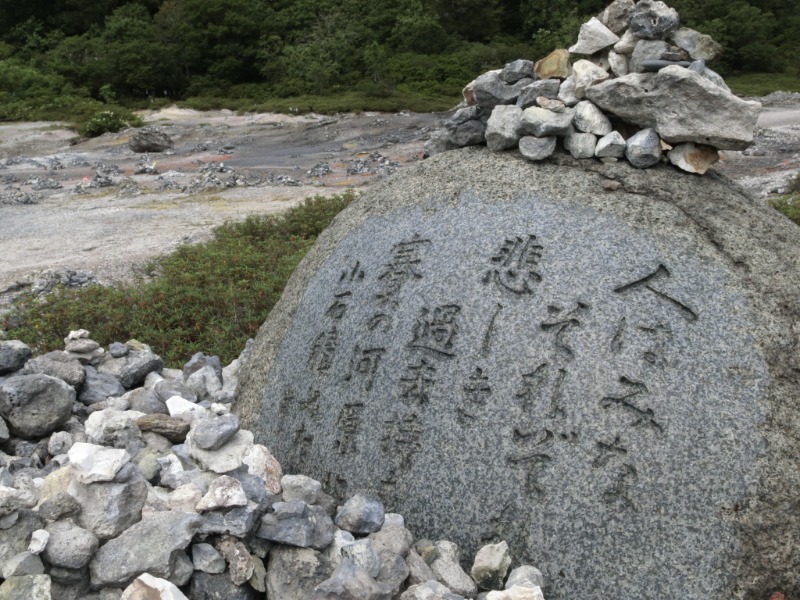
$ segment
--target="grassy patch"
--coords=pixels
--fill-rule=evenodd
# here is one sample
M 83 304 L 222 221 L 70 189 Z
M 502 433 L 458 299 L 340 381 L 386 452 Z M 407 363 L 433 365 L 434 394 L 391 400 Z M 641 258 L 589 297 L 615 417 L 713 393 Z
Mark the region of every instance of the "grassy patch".
M 764 96 L 775 91 L 800 92 L 800 76 L 787 74 L 769 73 L 748 73 L 744 74 L 734 75 L 727 76 L 725 80 L 733 92 L 742 96 Z
M 788 193 L 782 196 L 770 200 L 770 204 L 777 210 L 800 226 L 800 172 L 790 181 Z
M 112 288 L 93 286 L 79 290 L 59 290 L 42 301 L 29 300 L 17 303 L 14 313 L 0 319 L 0 329 L 6 329 L 10 338 L 19 339 L 41 352 L 63 349 L 63 338 L 69 331 L 83 327 L 92 332 L 92 338 L 105 346 L 112 342 L 135 338 L 150 345 L 170 366 L 179 366 L 196 351 L 217 354 L 225 364 L 238 355 L 248 338 L 254 335 L 280 296 L 291 273 L 319 235 L 331 221 L 355 196 L 349 191 L 330 198 L 316 196 L 280 215 L 252 216 L 241 222 L 226 224 L 215 229 L 213 239 L 201 244 L 181 246 L 173 253 L 143 267 L 139 281 Z M 154 280 L 144 280 L 156 273 Z

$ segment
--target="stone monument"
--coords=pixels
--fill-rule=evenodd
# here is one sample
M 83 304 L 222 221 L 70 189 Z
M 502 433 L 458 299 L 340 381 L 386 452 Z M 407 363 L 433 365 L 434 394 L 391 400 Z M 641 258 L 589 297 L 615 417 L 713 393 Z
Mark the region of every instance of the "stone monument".
M 797 458 L 800 424 L 800 361 L 796 350 L 800 291 L 800 229 L 770 208 L 757 204 L 720 176 L 700 178 L 663 165 L 643 173 L 626 164 L 586 163 L 562 155 L 553 163 L 528 163 L 517 154 L 474 148 L 443 153 L 384 183 L 344 211 L 321 237 L 293 276 L 282 299 L 258 333 L 235 410 L 289 472 L 314 476 L 340 499 L 361 490 L 403 514 L 415 535 L 455 540 L 467 562 L 484 542 L 507 540 L 515 561 L 536 564 L 547 576 L 547 599 L 767 598 L 773 590 L 800 592 L 800 515 L 794 507 L 800 492 Z M 605 191 L 607 179 L 622 184 L 615 192 Z

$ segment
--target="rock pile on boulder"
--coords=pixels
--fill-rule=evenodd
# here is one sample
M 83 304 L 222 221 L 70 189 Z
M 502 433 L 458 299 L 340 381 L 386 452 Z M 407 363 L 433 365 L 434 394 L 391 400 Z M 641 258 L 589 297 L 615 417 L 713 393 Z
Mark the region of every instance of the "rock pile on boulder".
M 444 124 L 444 130 L 432 137 L 426 148 L 429 154 L 464 146 L 485 143 L 493 152 L 516 148 L 530 161 L 544 160 L 555 151 L 558 140 L 574 158 L 613 162 L 624 158 L 637 168 L 648 168 L 665 159 L 682 170 L 702 175 L 719 157 L 718 150 L 742 150 L 750 146 L 761 104 L 733 96 L 722 77 L 704 65 L 718 55 L 722 49 L 711 37 L 680 25 L 678 13 L 659 0 L 614 0 L 602 13 L 582 26 L 576 44 L 568 49 L 558 49 L 538 62 L 520 59 L 478 77 L 464 88 L 465 105 Z
M 31 349 L 20 341 L 0 341 L 0 600 L 29 600 L 246 600 L 267 597 L 273 600 L 337 599 L 401 600 L 531 600 L 542 599 L 543 575 L 527 564 L 513 569 L 506 542 L 481 547 L 468 574 L 462 569 L 458 546 L 446 541 L 415 540 L 399 514 L 386 514 L 380 501 L 358 493 L 342 504 L 322 490 L 321 483 L 303 475 L 285 475 L 267 447 L 258 445 L 230 411 L 240 368 L 249 355 L 249 344 L 238 360 L 223 368 L 218 358 L 198 353 L 180 370 L 163 368 L 163 361 L 146 345 L 134 340 L 101 348 L 84 329 L 69 333 L 63 350 L 32 357 Z

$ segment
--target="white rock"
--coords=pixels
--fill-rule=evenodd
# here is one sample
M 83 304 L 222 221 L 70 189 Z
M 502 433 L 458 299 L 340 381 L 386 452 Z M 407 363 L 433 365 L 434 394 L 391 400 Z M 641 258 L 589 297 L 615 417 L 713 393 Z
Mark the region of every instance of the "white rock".
M 577 130 L 586 133 L 590 133 L 599 136 L 604 136 L 612 131 L 613 127 L 609 119 L 590 101 L 585 100 L 578 103 L 575 107 L 575 115 L 573 120 L 573 124 Z
M 342 550 L 345 547 L 355 542 L 355 538 L 352 533 L 336 528 L 334 535 L 333 542 L 323 551 L 334 570 L 340 566 L 343 559 Z
M 545 600 L 540 587 L 532 587 L 514 586 L 506 590 L 489 592 L 486 597 L 486 600 Z
M 247 430 L 239 430 L 231 439 L 218 449 L 214 450 L 203 450 L 194 444 L 191 430 L 186 439 L 186 446 L 189 456 L 197 461 L 206 469 L 220 474 L 229 472 L 241 466 L 245 457 L 253 446 L 253 433 Z
M 511 563 L 511 559 L 507 542 L 501 541 L 500 543 L 486 545 L 479 549 L 476 555 L 470 574 L 475 581 L 482 589 L 497 590 L 501 589 Z
M 320 482 L 304 475 L 285 475 L 280 479 L 280 484 L 283 490 L 283 498 L 284 502 L 289 502 L 295 500 L 300 500 L 310 505 L 316 504 L 322 487 Z
M 569 107 L 576 105 L 579 100 L 575 94 L 575 80 L 573 76 L 570 76 L 562 82 L 558 92 L 557 99 Z
M 516 585 L 533 588 L 534 587 L 544 587 L 544 576 L 538 569 L 530 565 L 522 565 L 512 570 L 507 579 L 505 589 L 509 589 Z
M 494 107 L 488 120 L 485 134 L 487 146 L 491 150 L 495 152 L 503 151 L 512 148 L 516 146 L 520 137 L 519 130 L 520 121 L 522 113 L 522 109 L 514 105 L 498 105 Z
M 249 474 L 260 477 L 265 483 L 265 487 L 268 492 L 274 494 L 280 494 L 282 490 L 280 483 L 282 476 L 282 467 L 268 449 L 262 445 L 254 445 L 247 453 L 242 461 L 247 466 Z
M 85 430 L 86 434 L 91 441 L 98 444 L 105 444 L 117 437 L 117 435 L 128 430 L 132 430 L 139 431 L 134 422 L 145 415 L 145 413 L 134 411 L 121 411 L 113 409 L 107 409 L 91 413 L 85 423 Z
M 561 113 L 554 112 L 540 107 L 534 106 L 526 109 L 522 112 L 522 116 L 520 120 L 520 132 L 525 135 L 532 135 L 538 137 L 545 137 L 555 135 L 563 135 L 567 133 L 571 124 L 574 114 L 571 110 L 565 111 Z
M 564 147 L 575 159 L 584 159 L 593 158 L 595 151 L 597 138 L 592 133 L 570 132 L 564 139 Z
M 179 396 L 172 396 L 166 401 L 166 405 L 169 412 L 170 416 L 176 416 L 186 414 L 190 414 L 200 416 L 206 416 L 206 409 Z
M 81 483 L 88 483 L 112 481 L 119 470 L 131 460 L 129 453 L 123 449 L 108 448 L 93 444 L 77 442 L 70 448 L 68 455 L 70 463 L 75 469 L 76 476 Z
M 609 73 L 589 60 L 579 60 L 574 63 L 572 73 L 575 83 L 575 96 L 579 99 L 585 98 L 586 89 L 593 84 L 604 81 L 610 77 Z
M 236 478 L 224 475 L 212 481 L 207 492 L 197 505 L 197 510 L 202 511 L 212 510 L 237 506 L 246 506 L 248 501 L 241 483 Z
M 229 407 L 227 405 L 220 403 L 213 403 L 209 408 L 209 410 L 218 416 L 229 414 L 231 412 Z
M 79 329 L 75 330 L 69 332 L 69 333 L 65 339 L 65 343 L 76 340 L 90 338 L 90 331 L 83 329 Z
M 615 76 L 623 76 L 629 74 L 629 57 L 611 50 L 608 55 L 608 59 L 611 70 Z
M 595 150 L 595 156 L 599 158 L 623 158 L 626 147 L 626 143 L 620 132 L 613 131 L 598 140 Z
M 155 577 L 145 572 L 132 582 L 123 592 L 119 600 L 188 600 L 186 596 L 173 584 L 166 580 Z
M 389 527 L 405 527 L 405 523 L 403 515 L 396 513 L 385 513 L 384 523 L 381 529 L 385 529 Z
M 181 512 L 198 512 L 198 505 L 203 497 L 202 493 L 195 484 L 190 483 L 180 486 L 167 495 L 167 504 L 170 510 Z
M 539 137 L 531 136 L 523 136 L 519 142 L 519 149 L 521 154 L 527 159 L 533 161 L 540 161 L 552 155 L 555 150 L 557 140 L 556 136 Z
M 156 384 L 160 381 L 164 380 L 163 376 L 154 371 L 147 374 L 144 380 L 142 387 L 148 390 L 152 390 Z
M 601 21 L 594 17 L 581 26 L 577 43 L 567 50 L 571 53 L 590 55 L 618 42 L 620 38 L 604 25 Z
M 618 53 L 630 56 L 639 40 L 639 38 L 628 29 L 614 46 L 613 50 Z
M 714 164 L 720 159 L 719 152 L 711 146 L 696 144 L 690 142 L 677 145 L 667 153 L 667 157 L 672 164 L 685 171 L 698 174 L 703 174 Z
M 28 548 L 29 552 L 34 555 L 38 555 L 43 552 L 49 540 L 50 536 L 49 532 L 43 529 L 38 529 L 40 530 L 32 531 L 31 538 Z

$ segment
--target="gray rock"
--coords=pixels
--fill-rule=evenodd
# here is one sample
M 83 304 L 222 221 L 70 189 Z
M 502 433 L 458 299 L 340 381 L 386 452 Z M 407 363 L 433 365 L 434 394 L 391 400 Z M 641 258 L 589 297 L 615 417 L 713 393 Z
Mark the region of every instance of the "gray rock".
M 195 394 L 198 401 L 213 401 L 222 389 L 222 382 L 218 373 L 212 365 L 206 365 L 196 370 L 185 378 L 185 386 Z
M 486 117 L 482 108 L 477 106 L 471 106 L 457 110 L 451 118 L 445 121 L 443 125 L 448 135 L 447 140 L 450 145 L 456 147 L 479 144 L 485 141 Z
M 10 433 L 7 425 L 4 418 L 0 417 L 0 443 L 6 443 L 10 438 Z
M 23 576 L 16 576 L 6 579 L 0 586 L 0 600 L 51 600 L 51 578 L 47 575 L 27 575 Z
M 528 108 L 523 111 L 521 116 L 519 130 L 522 135 L 530 135 L 538 137 L 545 137 L 563 135 L 567 133 L 575 113 L 571 109 L 563 112 L 554 112 L 537 106 Z
M 629 57 L 623 54 L 618 53 L 614 51 L 610 51 L 608 56 L 609 66 L 612 72 L 616 76 L 622 76 L 626 75 L 630 72 Z
M 124 394 L 121 398 L 127 401 L 131 410 L 147 414 L 160 414 L 167 415 L 168 411 L 165 403 L 158 399 L 157 395 L 153 391 L 142 388 L 137 388 Z
M 705 66 L 704 61 L 699 60 L 691 63 L 688 67 L 688 69 L 697 73 L 710 82 L 726 91 L 730 92 L 730 89 L 721 76 L 712 70 Z
M 536 568 L 529 565 L 521 565 L 511 571 L 506 581 L 505 590 L 515 586 L 529 587 L 532 588 L 537 587 L 544 588 L 545 584 L 544 575 Z
M 193 443 L 199 448 L 205 450 L 217 450 L 230 440 L 240 429 L 238 417 L 234 413 L 221 416 L 194 420 L 191 426 Z
M 740 591 L 757 598 L 771 594 L 765 582 L 786 581 L 785 589 L 797 589 L 800 551 L 773 534 L 793 526 L 800 483 L 794 476 L 797 451 L 793 398 L 800 398 L 800 383 L 786 374 L 799 367 L 796 346 L 800 273 L 788 256 L 800 256 L 800 230 L 779 215 L 759 208 L 738 188 L 719 178 L 687 176 L 664 164 L 642 172 L 625 163 L 576 165 L 574 159 L 530 164 L 514 153 L 497 154 L 481 148 L 447 152 L 406 170 L 402 178 L 387 180 L 345 210 L 309 253 L 257 337 L 250 363 L 242 374 L 235 411 L 290 471 L 336 484 L 339 498 L 360 489 L 384 498 L 408 519 L 418 536 L 451 537 L 470 556 L 480 539 L 505 539 L 518 562 L 535 562 L 548 579 L 549 599 L 582 598 L 613 589 L 613 597 L 640 597 L 643 589 L 669 589 L 671 597 L 728 600 Z M 368 275 L 355 287 L 327 372 L 313 342 L 331 323 L 326 315 L 343 268 L 353 258 Z M 384 351 L 375 374 L 350 372 L 356 345 L 364 349 L 362 328 L 381 309 L 391 320 L 369 333 Z M 301 409 L 280 411 L 288 391 L 303 398 L 312 382 L 320 385 L 318 418 Z M 601 177 L 624 180 L 624 187 L 609 195 L 599 184 Z M 391 289 L 380 276 L 391 264 L 402 275 Z M 453 336 L 426 336 L 424 323 L 436 323 Z M 658 548 L 659 561 L 641 561 L 642 548 Z M 314 442 L 297 448 L 297 430 Z M 379 304 L 379 294 L 390 294 L 397 304 Z M 517 277 L 501 266 L 509 258 Z M 413 261 L 406 271 L 399 269 L 400 260 Z
M 511 560 L 507 543 L 503 541 L 497 544 L 486 545 L 479 550 L 470 571 L 471 576 L 480 588 L 487 590 L 498 590 L 502 589 Z
M 253 434 L 249 431 L 240 429 L 229 441 L 216 450 L 206 450 L 197 446 L 194 437 L 194 433 L 191 429 L 186 438 L 186 446 L 189 456 L 200 464 L 203 468 L 219 474 L 226 473 L 242 466 L 244 458 L 253 446 Z
M 265 507 L 250 501 L 246 506 L 219 511 L 206 512 L 203 516 L 203 522 L 198 533 L 202 535 L 215 534 L 225 534 L 244 537 L 257 528 L 258 522 L 264 513 Z
M 660 60 L 663 54 L 668 51 L 669 46 L 666 42 L 659 40 L 648 40 L 644 39 L 638 41 L 631 55 L 628 65 L 628 69 L 629 73 L 643 73 L 646 69 L 643 63 L 654 60 Z
M 110 540 L 99 549 L 90 563 L 92 584 L 96 586 L 113 586 L 126 584 L 142 573 L 147 572 L 155 576 L 165 578 L 169 576 L 173 568 L 176 553 L 187 547 L 202 523 L 199 515 L 166 511 L 147 516 L 114 539 Z
M 379 531 L 383 525 L 385 512 L 382 504 L 374 498 L 363 494 L 356 494 L 348 499 L 336 515 L 335 524 L 342 529 L 358 535 L 365 535 Z
M 616 34 L 621 34 L 627 29 L 630 12 L 635 5 L 635 0 L 614 0 L 598 17 L 603 24 Z
M 378 552 L 387 550 L 404 557 L 408 554 L 413 542 L 413 537 L 410 531 L 402 526 L 384 526 L 380 531 L 370 534 L 369 538 Z
M 564 147 L 575 159 L 582 159 L 593 158 L 596 146 L 597 138 L 590 133 L 582 133 L 573 131 L 564 137 Z
M 42 555 L 49 564 L 70 569 L 79 569 L 87 565 L 98 548 L 99 542 L 97 537 L 92 533 L 68 521 L 60 521 L 46 525 L 46 531 L 51 535 Z
M 499 104 L 514 104 L 519 95 L 524 87 L 533 82 L 533 78 L 524 78 L 519 80 L 512 84 L 507 83 L 500 78 L 500 73 L 496 71 L 490 71 L 479 76 L 475 81 L 473 87 L 473 93 L 477 105 L 484 109 L 489 110 Z
M 28 360 L 25 364 L 24 370 L 26 374 L 42 374 L 51 376 L 62 380 L 71 386 L 76 387 L 83 383 L 85 376 L 84 366 L 81 363 L 65 352 L 58 351 L 54 351 Z
M 40 557 L 28 551 L 24 551 L 12 557 L 2 565 L 2 578 L 7 579 L 14 576 L 35 575 L 44 574 L 44 565 Z
M 8 340 L 6 341 L 0 341 L 0 375 L 21 369 L 32 353 L 30 347 L 18 340 Z
M 574 95 L 578 100 L 583 99 L 586 95 L 586 90 L 592 86 L 604 81 L 610 77 L 609 73 L 602 67 L 588 60 L 578 60 L 573 65 L 572 76 L 574 80 Z
M 301 501 L 297 500 L 290 502 L 278 502 L 273 505 L 274 512 L 264 515 L 256 535 L 261 538 L 276 542 L 299 547 L 312 547 L 316 549 L 322 549 L 326 547 L 333 541 L 334 525 L 330 517 L 321 507 L 308 505 Z
M 722 46 L 719 44 L 710 36 L 685 27 L 681 27 L 671 34 L 670 39 L 673 43 L 686 51 L 693 60 L 711 61 L 718 57 L 722 52 Z
M 114 358 L 110 354 L 105 356 L 103 361 L 97 365 L 98 373 L 115 376 L 124 388 L 130 389 L 142 382 L 148 373 L 160 371 L 164 367 L 162 359 L 151 350 L 149 346 L 143 344 L 141 350 L 132 350 L 125 356 L 118 358 Z M 129 348 L 132 342 L 128 341 Z
M 492 111 L 487 123 L 485 135 L 487 145 L 489 149 L 496 152 L 506 150 L 516 146 L 520 138 L 519 127 L 522 113 L 522 109 L 513 105 L 496 105 Z
M 100 373 L 93 367 L 87 365 L 84 367 L 85 371 L 85 379 L 84 384 L 78 397 L 79 401 L 88 406 L 105 401 L 110 397 L 118 397 L 125 394 L 125 389 L 116 377 L 110 374 Z
M 37 509 L 38 514 L 43 518 L 49 521 L 55 521 L 77 515 L 81 510 L 81 506 L 78 501 L 65 491 L 53 494 L 41 502 Z
M 117 482 L 84 484 L 73 478 L 69 485 L 68 492 L 82 507 L 76 518 L 78 525 L 90 531 L 102 540 L 114 538 L 141 519 L 141 512 L 147 496 L 147 484 L 142 478 L 122 483 Z
M 211 574 L 200 571 L 194 574 L 189 584 L 187 596 L 190 600 L 256 600 L 264 596 L 248 585 L 236 586 L 226 574 Z M 286 598 L 290 600 L 289 596 L 274 596 L 274 598 Z M 291 600 L 298 599 L 300 597 L 291 597 Z
M 126 344 L 118 342 L 112 342 L 108 347 L 109 352 L 113 358 L 121 358 L 128 354 L 130 350 Z
M 75 390 L 62 380 L 45 375 L 24 375 L 9 377 L 0 384 L 0 414 L 5 420 L 11 433 L 25 439 L 40 438 L 48 435 L 67 422 L 72 415 L 72 404 L 75 399 Z
M 197 402 L 198 398 L 195 392 L 180 381 L 172 379 L 164 379 L 155 383 L 152 390 L 160 401 L 165 402 L 170 398 L 177 395 L 191 402 Z
M 552 155 L 555 150 L 557 137 L 551 136 L 541 138 L 533 136 L 523 136 L 519 142 L 519 149 L 522 155 L 527 159 L 533 161 L 540 161 Z
M 513 84 L 522 79 L 533 79 L 534 75 L 533 71 L 534 63 L 530 60 L 519 59 L 506 64 L 499 74 L 499 78 L 506 83 Z
M 604 136 L 610 133 L 613 128 L 608 118 L 593 104 L 589 101 L 585 100 L 580 102 L 574 107 L 575 113 L 572 124 L 579 132 L 590 133 L 599 136 Z
M 456 594 L 451 591 L 444 585 L 435 580 L 431 580 L 410 587 L 400 596 L 400 600 L 465 600 L 463 596 Z
M 435 544 L 437 553 L 434 559 L 430 562 L 430 566 L 435 575 L 437 580 L 445 585 L 454 592 L 467 598 L 474 598 L 477 594 L 477 585 L 465 572 L 460 565 L 460 552 L 457 545 L 449 541 L 440 541 Z
M 226 566 L 225 561 L 220 553 L 211 545 L 207 543 L 192 544 L 192 558 L 195 569 L 201 571 L 211 574 L 215 574 L 224 573 Z
M 48 441 L 48 453 L 52 456 L 56 456 L 67 453 L 73 444 L 74 440 L 73 435 L 66 431 L 57 431 L 51 435 Z
M 390 589 L 395 598 L 399 592 L 404 586 L 409 576 L 410 570 L 402 556 L 389 550 L 382 550 L 379 552 L 380 564 L 380 569 L 376 578 L 377 582 L 386 584 Z
M 535 81 L 524 88 L 517 99 L 516 106 L 524 109 L 537 104 L 536 99 L 539 97 L 544 97 L 556 100 L 561 83 L 559 79 L 546 79 Z
M 595 155 L 599 158 L 607 158 L 605 157 L 619 158 L 623 157 L 626 149 L 626 142 L 620 133 L 616 131 L 612 132 L 600 138 L 597 142 L 595 150 Z
M 146 415 L 135 411 L 122 411 L 109 408 L 104 410 L 92 413 L 85 422 L 85 431 L 91 443 L 119 448 L 124 448 L 134 455 L 144 446 L 140 430 L 136 424 L 137 420 Z
M 361 538 L 350 543 L 341 548 L 342 557 L 351 560 L 353 564 L 362 568 L 374 579 L 378 576 L 381 566 L 381 561 L 378 553 L 369 538 Z
M 640 38 L 633 33 L 630 29 L 629 29 L 624 32 L 619 42 L 614 45 L 613 50 L 618 53 L 624 55 L 631 55 Z
M 269 567 L 267 571 L 267 598 L 287 600 L 308 600 L 314 597 L 314 589 L 321 583 L 329 577 L 332 572 L 331 565 L 320 552 L 307 548 L 296 548 L 277 546 L 270 550 L 267 563 Z
M 363 568 L 355 564 L 349 559 L 345 558 L 330 578 L 326 580 L 316 587 L 313 596 L 314 600 L 391 600 L 391 589 L 387 585 L 376 582 Z
M 760 103 L 741 100 L 705 79 L 700 75 L 683 67 L 671 66 L 652 74 L 632 74 L 607 81 L 591 87 L 587 92 L 587 97 L 601 109 L 642 127 L 653 127 L 662 138 L 671 143 L 690 141 L 714 146 L 719 149 L 744 149 L 753 141 L 753 133 L 760 109 Z
M 626 145 L 625 157 L 635 168 L 648 168 L 658 163 L 662 159 L 661 141 L 655 130 L 651 128 L 647 128 L 636 133 L 627 140 Z
M 680 24 L 680 20 L 677 11 L 658 0 L 640 0 L 630 12 L 629 21 L 629 29 L 640 38 L 647 39 L 664 39 L 677 30 Z
M 137 418 L 136 423 L 141 431 L 154 433 L 164 437 L 173 442 L 178 443 L 182 443 L 186 438 L 191 426 L 191 424 L 183 420 L 163 414 L 150 414 Z
M 18 515 L 15 521 L 9 526 L 0 530 L 0 565 L 4 564 L 14 556 L 23 552 L 27 551 L 30 538 L 32 533 L 42 527 L 44 523 L 42 519 L 33 512 L 27 509 L 21 509 L 14 514 Z
M 557 99 L 569 107 L 576 105 L 579 100 L 575 93 L 575 78 L 571 75 L 562 82 L 558 92 Z
M 303 475 L 284 475 L 280 481 L 281 486 L 283 490 L 283 501 L 288 502 L 299 500 L 309 505 L 316 504 L 322 488 L 322 484 L 318 481 Z
M 129 146 L 131 150 L 137 153 L 154 152 L 163 152 L 173 147 L 173 142 L 169 136 L 165 133 L 151 128 L 140 128 L 130 137 Z
M 223 375 L 221 362 L 218 356 L 207 356 L 202 352 L 198 352 L 184 365 L 182 370 L 184 381 L 188 379 L 193 374 L 207 366 L 211 367 L 220 383 L 221 385 L 223 381 Z
M 581 25 L 578 40 L 576 44 L 569 48 L 570 53 L 589 55 L 593 54 L 618 42 L 620 38 L 597 18 L 592 17 L 589 21 Z

